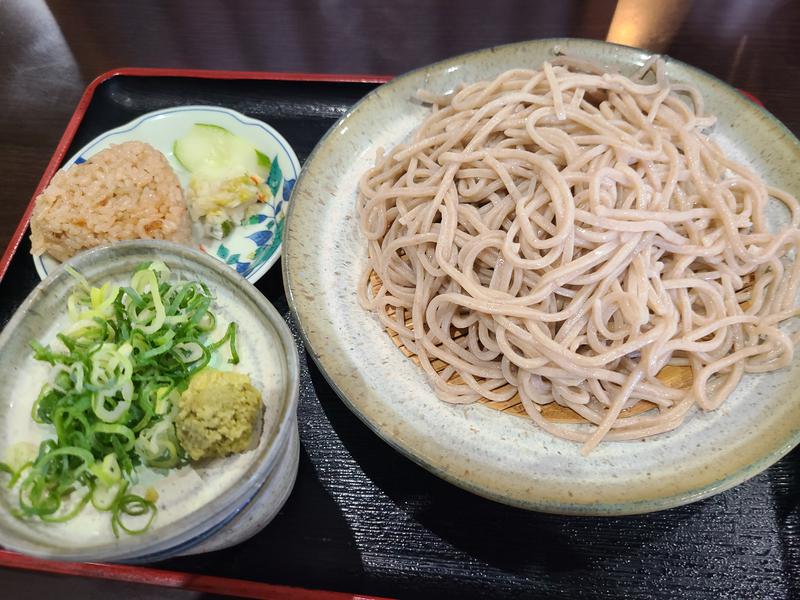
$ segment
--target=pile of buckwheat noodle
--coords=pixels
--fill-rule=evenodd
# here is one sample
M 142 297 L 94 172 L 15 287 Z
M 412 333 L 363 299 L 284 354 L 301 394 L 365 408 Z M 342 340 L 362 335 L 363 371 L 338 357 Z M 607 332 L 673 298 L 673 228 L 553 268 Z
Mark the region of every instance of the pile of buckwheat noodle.
M 573 58 L 559 57 L 535 70 L 509 70 L 493 80 L 471 84 L 444 96 L 419 93 L 433 109 L 409 142 L 377 157 L 376 165 L 361 178 L 357 203 L 361 231 L 368 241 L 368 265 L 359 284 L 359 299 L 417 355 L 439 398 L 448 402 L 507 401 L 518 393 L 527 413 L 544 431 L 582 443 L 585 455 L 603 440 L 630 440 L 677 428 L 693 406 L 712 411 L 725 402 L 744 374 L 770 371 L 789 365 L 798 334 L 780 330 L 781 322 L 798 315 L 800 212 L 796 198 L 768 185 L 748 168 L 731 160 L 707 136 L 716 119 L 704 112 L 702 95 L 692 86 L 668 81 L 663 61 L 652 60 L 630 78 Z M 591 425 L 559 425 L 545 419 L 537 407 L 553 402 L 572 409 Z M 693 383 L 683 390 L 670 387 L 655 377 L 666 364 L 691 368 Z M 782 202 L 790 215 L 776 232 L 768 228 L 766 208 Z M 627 416 L 620 412 L 644 400 L 653 404 L 653 409 Z M 374 270 L 382 284 L 375 290 L 369 282 Z M 438 358 L 449 366 L 438 373 L 432 364 Z

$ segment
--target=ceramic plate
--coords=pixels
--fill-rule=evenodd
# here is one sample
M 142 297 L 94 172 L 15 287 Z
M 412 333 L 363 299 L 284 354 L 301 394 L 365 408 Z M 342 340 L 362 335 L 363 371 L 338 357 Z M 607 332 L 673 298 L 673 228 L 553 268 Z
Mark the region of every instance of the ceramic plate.
M 765 375 L 748 375 L 720 409 L 709 413 L 693 412 L 678 430 L 641 441 L 604 443 L 587 458 L 581 457 L 578 445 L 549 435 L 527 420 L 477 405 L 453 406 L 437 400 L 423 373 L 396 348 L 375 316 L 359 307 L 356 297 L 357 281 L 366 261 L 366 244 L 358 231 L 355 213 L 356 188 L 360 175 L 373 164 L 377 147 L 390 148 L 408 136 L 429 111 L 414 99 L 419 88 L 445 93 L 461 83 L 489 79 L 512 67 L 537 68 L 558 48 L 630 74 L 650 57 L 644 51 L 593 41 L 561 39 L 519 43 L 464 55 L 406 74 L 375 90 L 337 123 L 315 149 L 297 183 L 289 213 L 283 264 L 287 293 L 311 354 L 346 404 L 384 440 L 421 465 L 450 482 L 484 496 L 523 508 L 566 514 L 629 514 L 658 510 L 697 500 L 738 484 L 772 464 L 792 448 L 800 439 L 800 359 L 791 368 Z M 713 136 L 723 147 L 761 173 L 771 183 L 800 195 L 800 142 L 773 117 L 722 82 L 686 64 L 666 58 L 670 79 L 691 82 L 703 91 L 709 110 L 720 118 Z
M 272 160 L 267 182 L 273 197 L 263 205 L 259 212 L 249 218 L 222 241 L 197 240 L 199 249 L 229 265 L 253 284 L 280 258 L 285 216 L 289 198 L 300 170 L 300 164 L 290 145 L 277 131 L 265 123 L 226 108 L 209 106 L 183 106 L 160 110 L 146 114 L 125 125 L 109 131 L 94 139 L 65 162 L 64 169 L 84 162 L 93 155 L 115 144 L 131 141 L 147 142 L 164 154 L 185 189 L 190 175 L 174 156 L 173 147 L 175 140 L 183 136 L 197 123 L 217 125 L 249 141 Z M 58 265 L 55 259 L 45 255 L 33 258 L 36 269 L 42 280 Z

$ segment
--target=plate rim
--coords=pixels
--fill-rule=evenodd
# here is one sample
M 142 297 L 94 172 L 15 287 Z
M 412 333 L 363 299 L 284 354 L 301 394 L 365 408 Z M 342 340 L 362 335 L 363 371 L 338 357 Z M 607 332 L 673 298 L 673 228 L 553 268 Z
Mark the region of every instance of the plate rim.
M 282 263 L 282 277 L 290 310 L 306 348 L 325 379 L 343 402 L 360 420 L 382 440 L 399 453 L 442 479 L 463 489 L 492 500 L 520 508 L 541 512 L 566 515 L 616 516 L 647 513 L 666 509 L 698 501 L 733 487 L 753 477 L 783 457 L 800 442 L 800 430 L 796 430 L 770 451 L 746 465 L 707 484 L 652 498 L 608 503 L 572 503 L 545 500 L 513 498 L 483 486 L 456 476 L 438 465 L 421 457 L 392 436 L 387 427 L 374 422 L 351 401 L 339 386 L 334 376 L 329 372 L 323 360 L 323 353 L 317 351 L 308 329 L 301 316 L 302 309 L 295 294 L 292 256 L 287 252 Z M 516 47 L 572 45 L 579 45 L 583 48 L 616 48 L 629 61 L 636 55 L 642 61 L 657 54 L 645 50 L 601 41 L 578 38 L 548 38 L 495 46 L 455 56 L 412 70 L 373 90 L 358 102 L 329 129 L 306 160 L 306 167 L 314 164 L 316 158 L 331 137 L 343 127 L 352 114 L 371 98 L 395 82 L 423 73 L 455 65 L 483 54 Z M 662 55 L 667 62 L 691 73 L 694 77 L 722 87 L 725 92 L 739 94 L 737 90 L 720 79 L 698 68 L 666 55 Z M 762 106 L 750 103 L 755 110 L 765 116 L 783 132 L 800 152 L 800 141 L 784 124 Z M 295 203 L 291 203 L 287 216 L 286 241 L 289 249 Z M 295 191 L 303 188 L 309 169 L 305 168 L 295 184 Z
M 188 104 L 172 106 L 159 109 L 142 114 L 123 124 L 105 131 L 92 139 L 65 160 L 63 166 L 56 170 L 54 174 L 65 168 L 70 168 L 77 164 L 77 159 L 108 138 L 118 134 L 127 133 L 134 130 L 146 121 L 162 115 L 180 112 L 205 111 L 221 112 L 245 125 L 258 126 L 274 138 L 288 157 L 295 176 L 295 183 L 299 179 L 302 169 L 298 158 L 292 146 L 285 137 L 272 126 L 263 121 L 224 106 Z M 281 258 L 284 234 L 281 238 L 269 258 L 250 273 L 244 279 L 254 284 Z M 42 258 L 45 255 L 31 255 L 37 275 L 43 280 L 49 275 Z M 287 219 L 291 196 L 283 211 L 283 221 Z M 42 191 L 50 184 L 49 180 Z

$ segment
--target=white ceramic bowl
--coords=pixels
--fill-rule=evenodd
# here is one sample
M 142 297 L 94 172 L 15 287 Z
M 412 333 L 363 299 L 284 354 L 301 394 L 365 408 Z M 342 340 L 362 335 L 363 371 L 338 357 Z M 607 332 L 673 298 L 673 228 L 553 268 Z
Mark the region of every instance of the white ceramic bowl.
M 158 110 L 141 116 L 131 122 L 102 134 L 83 147 L 63 164 L 65 169 L 80 163 L 112 145 L 130 141 L 146 142 L 164 154 L 185 190 L 190 175 L 175 158 L 173 151 L 174 141 L 183 136 L 197 123 L 217 125 L 247 140 L 272 160 L 274 196 L 262 205 L 259 212 L 248 219 L 247 224 L 237 226 L 225 240 L 199 243 L 197 248 L 228 265 L 254 284 L 280 257 L 285 217 L 290 196 L 300 170 L 300 164 L 291 146 L 275 129 L 263 122 L 226 108 L 210 106 L 182 106 Z M 43 280 L 58 264 L 51 256 L 33 257 L 37 272 Z
M 207 255 L 181 245 L 158 241 L 127 241 L 87 251 L 65 263 L 82 273 L 91 283 L 127 281 L 135 267 L 146 260 L 162 259 L 178 277 L 206 282 L 215 297 L 214 309 L 220 328 L 235 320 L 238 326 L 239 371 L 249 374 L 265 400 L 264 426 L 256 448 L 200 467 L 168 471 L 171 483 L 159 490 L 158 513 L 152 527 L 143 535 L 112 537 L 107 513 L 98 513 L 89 506 L 75 519 L 64 524 L 19 520 L 10 515 L 17 495 L 0 492 L 0 546 L 34 555 L 66 560 L 149 561 L 180 553 L 213 549 L 236 543 L 256 532 L 272 518 L 289 495 L 297 470 L 298 451 L 296 411 L 298 396 L 298 354 L 287 324 L 260 292 L 233 271 Z M 0 457 L 4 457 L 9 446 L 25 439 L 24 427 L 38 427 L 30 423 L 30 408 L 40 389 L 48 366 L 33 359 L 29 344 L 32 339 L 47 343 L 66 325 L 66 300 L 75 283 L 62 265 L 34 289 L 0 334 Z

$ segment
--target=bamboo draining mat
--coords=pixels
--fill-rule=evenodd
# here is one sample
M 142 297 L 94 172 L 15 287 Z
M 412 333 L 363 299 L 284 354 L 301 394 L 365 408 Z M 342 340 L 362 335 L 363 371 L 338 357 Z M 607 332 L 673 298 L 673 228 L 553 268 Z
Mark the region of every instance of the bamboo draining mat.
M 585 419 L 567 407 L 552 402 L 545 405 L 537 405 L 542 415 L 550 421 L 565 423 L 587 423 Z M 659 373 L 657 377 L 668 386 L 680 389 L 688 387 L 692 384 L 692 376 L 691 369 L 687 367 L 665 366 Z M 505 402 L 495 402 L 483 397 L 479 402 L 488 407 L 508 414 L 527 418 L 528 416 L 517 393 L 515 396 Z M 394 343 L 413 363 L 419 366 L 420 362 L 418 357 L 404 345 L 399 335 L 387 327 L 387 332 Z M 628 417 L 648 411 L 656 407 L 652 403 L 641 401 L 635 405 L 622 411 L 621 417 Z M 375 293 L 379 290 L 381 283 L 379 276 L 373 271 L 370 276 L 370 282 Z M 448 365 L 439 359 L 435 359 L 430 362 L 438 374 Z M 454 374 L 447 382 L 455 384 L 463 383 L 458 374 Z M 413 331 L 410 316 L 406 320 L 406 326 Z M 391 317 L 394 313 L 392 308 L 387 312 Z

